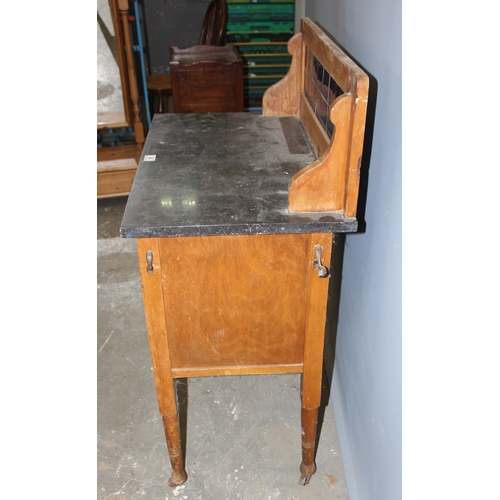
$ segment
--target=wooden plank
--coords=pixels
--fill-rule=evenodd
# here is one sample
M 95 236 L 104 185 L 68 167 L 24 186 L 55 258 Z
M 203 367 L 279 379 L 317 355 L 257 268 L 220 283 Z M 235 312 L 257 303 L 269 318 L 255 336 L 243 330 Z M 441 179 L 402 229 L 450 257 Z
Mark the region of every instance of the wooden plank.
M 351 115 L 351 127 L 349 140 L 348 163 L 346 170 L 347 179 L 346 180 L 346 191 L 344 205 L 344 211 L 345 217 L 355 217 L 357 210 L 361 166 L 365 132 L 365 128 L 367 108 L 367 98 L 357 98 L 353 104 L 353 109 Z M 368 77 L 358 79 L 358 86 L 364 89 L 357 92 L 357 96 L 368 92 Z
M 99 172 L 108 171 L 129 170 L 133 169 L 137 169 L 137 163 L 134 158 L 128 158 L 124 159 L 120 159 L 104 161 L 97 161 L 97 168 Z
M 126 120 L 125 114 L 123 110 L 116 111 L 97 112 L 97 130 L 116 128 L 128 127 L 129 125 Z
M 120 146 L 110 147 L 105 147 L 97 148 L 97 162 L 108 161 L 112 161 L 122 159 L 126 159 L 133 158 L 137 164 L 140 162 L 141 156 L 143 149 L 143 144 L 135 144 L 131 145 Z
M 98 171 L 97 176 L 97 198 L 106 198 L 116 196 L 129 195 L 136 173 L 136 168 L 131 168 L 129 169 L 116 169 L 104 171 Z
M 241 375 L 279 374 L 298 373 L 302 373 L 303 367 L 303 363 L 298 364 L 286 364 L 264 365 L 242 366 L 231 366 L 211 368 L 212 367 L 188 368 L 176 368 L 172 369 L 173 377 L 176 378 L 195 377 L 214 376 Z
M 139 266 L 141 276 L 144 304 L 144 308 L 155 382 L 159 408 L 162 416 L 177 415 L 175 392 L 170 361 L 169 348 L 167 340 L 165 316 L 163 306 L 163 291 L 160 268 L 160 257 L 158 245 L 158 239 L 152 238 L 137 239 Z M 153 271 L 150 275 L 147 271 L 147 263 L 146 254 L 150 250 L 153 254 L 152 262 Z
M 319 61 L 344 92 L 353 92 L 352 84 L 356 82 L 357 77 L 362 77 L 367 75 L 315 24 L 309 18 L 303 18 L 301 27 L 304 43 L 314 54 Z M 360 95 L 357 97 L 366 98 L 368 95 Z M 362 87 L 358 91 L 363 92 Z
M 158 75 L 146 75 L 147 86 L 148 90 L 164 91 L 166 93 L 171 93 L 172 89 L 171 82 L 171 78 L 170 74 L 162 74 Z
M 130 193 L 130 189 L 129 191 L 116 193 L 100 195 L 96 197 L 98 198 L 96 199 L 116 198 L 117 197 L 128 196 Z
M 307 312 L 304 348 L 304 365 L 302 379 L 302 409 L 315 409 L 320 406 L 323 363 L 324 340 L 329 279 L 318 277 L 318 271 L 311 265 L 309 269 L 307 289 L 307 303 L 306 308 Z M 322 265 L 329 267 L 331 257 L 332 233 L 311 234 L 309 254 L 314 255 L 316 245 L 322 245 Z

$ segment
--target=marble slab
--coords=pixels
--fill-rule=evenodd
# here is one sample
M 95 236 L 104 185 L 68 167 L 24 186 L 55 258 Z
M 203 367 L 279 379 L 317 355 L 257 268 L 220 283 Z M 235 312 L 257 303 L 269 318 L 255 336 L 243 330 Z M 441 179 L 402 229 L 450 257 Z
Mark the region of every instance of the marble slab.
M 186 114 L 156 114 L 151 125 L 122 221 L 120 231 L 121 237 L 132 238 L 246 234 L 275 234 L 321 232 L 353 232 L 357 230 L 357 219 L 344 219 L 342 213 L 313 213 L 293 214 L 288 211 L 288 185 L 293 175 L 314 161 L 316 157 L 298 117 L 271 117 L 250 113 L 190 113 Z

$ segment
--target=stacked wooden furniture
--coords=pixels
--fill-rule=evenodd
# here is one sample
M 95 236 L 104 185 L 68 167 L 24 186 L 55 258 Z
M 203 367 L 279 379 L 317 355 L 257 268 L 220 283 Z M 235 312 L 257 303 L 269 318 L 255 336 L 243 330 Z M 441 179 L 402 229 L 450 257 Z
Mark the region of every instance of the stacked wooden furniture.
M 97 153 L 97 199 L 124 196 L 129 195 L 137 169 L 137 166 L 140 160 L 143 148 L 143 144 L 129 145 L 98 148 Z
M 264 116 L 251 113 L 187 114 L 159 115 L 153 122 L 120 228 L 122 237 L 137 238 L 145 311 L 160 413 L 163 419 L 172 468 L 169 486 L 181 485 L 187 479 L 182 451 L 175 383 L 176 379 L 196 376 L 301 373 L 301 390 L 302 452 L 300 483 L 306 485 L 315 471 L 316 431 L 322 381 L 323 345 L 332 248 L 336 234 L 357 231 L 356 213 L 368 91 L 368 76 L 309 19 L 302 19 L 301 32 L 292 38 L 288 46 L 293 58 L 288 76 L 267 91 L 263 100 Z
M 135 138 L 135 144 L 128 146 L 97 148 L 97 197 L 102 198 L 127 195 L 130 191 L 137 167 L 137 162 L 140 157 L 145 138 L 143 125 L 140 115 L 138 85 L 134 62 L 132 40 L 129 19 L 129 5 L 128 0 L 109 0 L 115 35 L 117 58 L 120 74 L 124 105 L 123 111 L 97 114 L 97 130 L 133 127 Z

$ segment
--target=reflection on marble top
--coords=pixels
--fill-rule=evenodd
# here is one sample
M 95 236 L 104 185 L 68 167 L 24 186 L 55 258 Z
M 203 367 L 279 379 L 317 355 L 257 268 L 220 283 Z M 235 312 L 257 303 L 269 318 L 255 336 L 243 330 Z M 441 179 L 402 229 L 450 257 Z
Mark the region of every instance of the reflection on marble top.
M 125 211 L 120 230 L 121 236 L 133 238 L 233 234 L 271 234 L 317 232 L 352 232 L 357 230 L 356 219 L 344 219 L 341 213 L 292 214 L 288 212 L 288 185 L 293 175 L 317 159 L 298 117 L 271 117 L 250 113 L 155 114 Z

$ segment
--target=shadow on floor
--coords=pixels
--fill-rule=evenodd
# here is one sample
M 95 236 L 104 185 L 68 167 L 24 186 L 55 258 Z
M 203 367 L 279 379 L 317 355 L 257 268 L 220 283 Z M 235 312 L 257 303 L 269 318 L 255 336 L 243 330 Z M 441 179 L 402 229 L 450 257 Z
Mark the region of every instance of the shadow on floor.
M 125 208 L 129 196 L 122 196 L 120 197 L 116 197 L 100 199 L 97 200 L 97 239 L 103 239 L 120 237 L 119 230 Z

